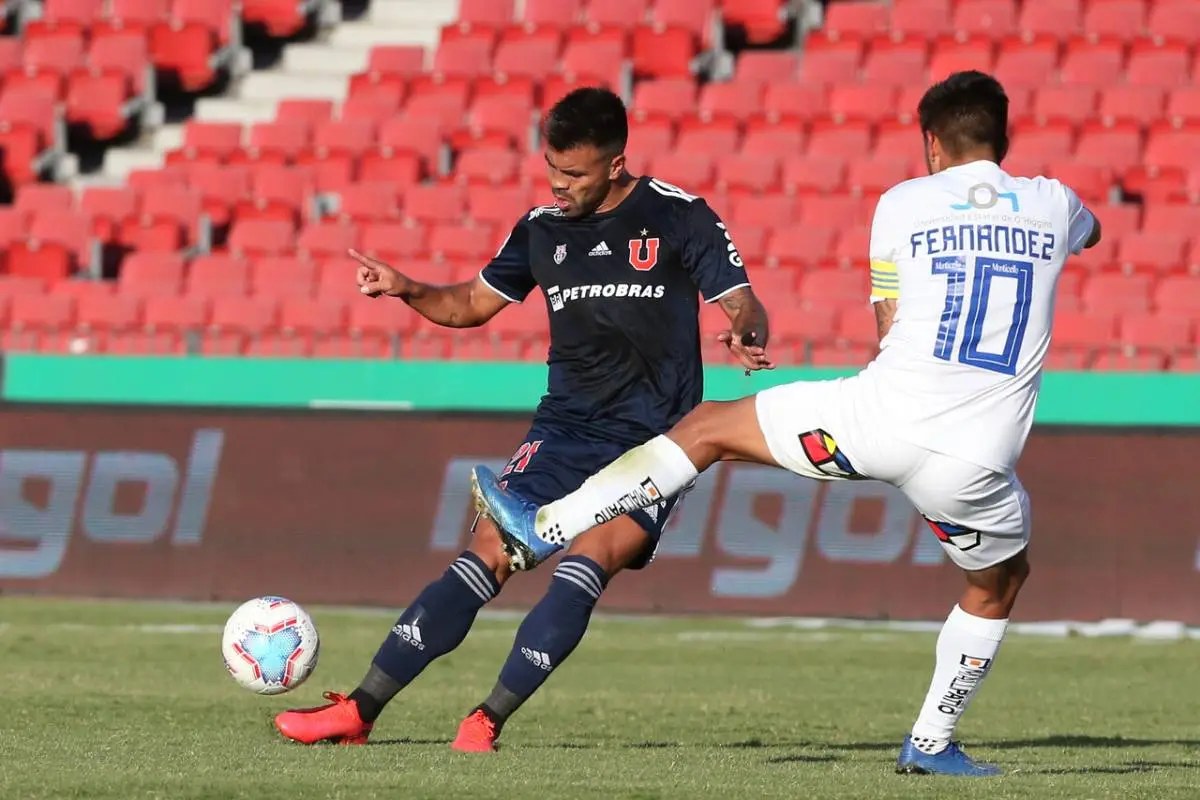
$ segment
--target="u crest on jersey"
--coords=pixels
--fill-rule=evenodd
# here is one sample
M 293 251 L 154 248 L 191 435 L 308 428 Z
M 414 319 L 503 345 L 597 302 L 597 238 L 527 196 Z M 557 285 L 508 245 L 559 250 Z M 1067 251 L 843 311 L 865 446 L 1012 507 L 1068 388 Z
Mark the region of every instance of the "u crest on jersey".
M 651 238 L 641 238 L 629 240 L 629 262 L 634 269 L 640 271 L 648 271 L 657 265 L 660 241 L 658 237 Z M 644 237 L 647 233 L 644 229 L 642 233 Z

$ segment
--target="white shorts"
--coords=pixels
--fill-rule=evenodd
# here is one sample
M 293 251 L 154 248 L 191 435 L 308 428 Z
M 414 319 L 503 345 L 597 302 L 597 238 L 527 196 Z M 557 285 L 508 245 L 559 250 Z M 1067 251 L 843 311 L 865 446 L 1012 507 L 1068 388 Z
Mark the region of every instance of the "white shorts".
M 933 452 L 895 436 L 871 399 L 870 389 L 854 378 L 790 383 L 759 392 L 756 398 L 758 422 L 776 463 L 799 475 L 819 480 L 875 479 L 899 488 L 927 521 L 951 559 L 964 570 L 979 570 L 998 564 L 1025 549 L 1030 537 L 1029 497 L 1014 472 L 1002 473 L 944 454 Z

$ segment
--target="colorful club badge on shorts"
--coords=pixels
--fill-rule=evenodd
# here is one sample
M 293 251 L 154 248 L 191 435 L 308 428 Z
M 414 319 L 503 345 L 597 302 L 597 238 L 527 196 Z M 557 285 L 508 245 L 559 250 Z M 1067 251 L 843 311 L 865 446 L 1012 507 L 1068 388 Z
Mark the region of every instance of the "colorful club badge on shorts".
M 819 429 L 799 435 L 800 441 L 808 458 L 817 469 L 831 477 L 852 480 L 865 478 L 853 466 L 846 455 L 839 450 L 836 441 L 824 430 Z

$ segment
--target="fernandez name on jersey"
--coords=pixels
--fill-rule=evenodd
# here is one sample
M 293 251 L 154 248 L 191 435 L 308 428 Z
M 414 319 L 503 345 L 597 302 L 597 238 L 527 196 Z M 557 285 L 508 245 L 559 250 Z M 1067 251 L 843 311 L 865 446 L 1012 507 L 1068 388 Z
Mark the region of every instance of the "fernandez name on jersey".
M 614 209 L 576 219 L 566 217 L 554 206 L 537 207 L 520 219 L 481 276 L 487 285 L 510 302 L 523 302 L 536 286 L 542 287 L 549 318 L 550 337 L 548 386 L 535 418 L 633 445 L 664 432 L 702 400 L 703 381 L 698 314 L 699 297 L 710 303 L 749 283 L 742 259 L 722 222 L 704 200 L 656 179 L 641 176 L 629 196 Z

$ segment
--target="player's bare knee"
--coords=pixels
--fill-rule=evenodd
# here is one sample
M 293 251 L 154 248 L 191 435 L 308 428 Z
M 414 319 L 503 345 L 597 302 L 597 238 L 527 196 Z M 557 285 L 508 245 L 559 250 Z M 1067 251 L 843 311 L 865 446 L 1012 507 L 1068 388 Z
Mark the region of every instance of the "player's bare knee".
M 725 433 L 728 426 L 721 423 L 728 404 L 715 401 L 705 401 L 694 409 L 669 432 L 668 436 L 685 451 L 695 464 L 707 464 L 731 458 L 725 443 Z
M 627 517 L 620 517 L 592 530 L 574 540 L 569 550 L 570 554 L 587 557 L 599 565 L 610 578 L 636 560 L 643 554 L 647 545 L 647 534 L 636 522 Z
M 468 549 L 482 561 L 494 575 L 498 583 L 502 586 L 511 574 L 511 569 L 508 557 L 504 550 L 501 539 L 493 524 L 489 521 L 481 519 L 474 530 L 471 542 Z

